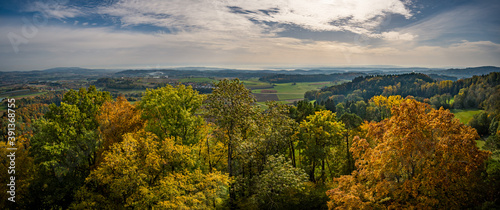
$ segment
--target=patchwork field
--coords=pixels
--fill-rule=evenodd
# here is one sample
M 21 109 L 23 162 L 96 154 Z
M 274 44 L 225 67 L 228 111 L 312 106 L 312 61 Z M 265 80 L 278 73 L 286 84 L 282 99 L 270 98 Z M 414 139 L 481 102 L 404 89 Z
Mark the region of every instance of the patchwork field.
M 339 83 L 337 82 L 314 82 L 292 83 L 284 83 L 272 84 L 264 82 L 259 81 L 255 79 L 243 81 L 246 87 L 252 90 L 255 96 L 257 93 L 261 99 L 265 97 L 264 95 L 272 95 L 274 96 L 266 96 L 268 97 L 272 97 L 277 96 L 277 101 L 286 101 L 287 103 L 291 103 L 294 101 L 300 100 L 304 98 L 304 93 L 308 91 L 322 88 L 326 86 L 331 86 Z M 259 100 L 257 101 L 263 101 Z

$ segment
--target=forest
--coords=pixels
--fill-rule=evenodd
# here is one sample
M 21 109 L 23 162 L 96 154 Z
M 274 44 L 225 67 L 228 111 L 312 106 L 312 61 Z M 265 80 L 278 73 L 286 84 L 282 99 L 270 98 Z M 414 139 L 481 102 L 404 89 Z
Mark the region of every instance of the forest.
M 201 94 L 192 87 L 179 84 L 147 89 L 140 100 L 132 104 L 123 96 L 113 97 L 109 92 L 98 90 L 95 86 L 60 92 L 53 92 L 30 99 L 16 100 L 16 203 L 9 202 L 7 193 L 1 193 L 0 207 L 15 209 L 457 209 L 465 208 L 478 209 L 500 208 L 500 72 L 454 81 L 438 81 L 418 72 L 400 75 L 364 76 L 355 78 L 350 82 L 307 92 L 304 99 L 291 105 L 268 101 L 264 110 L 258 107 L 251 91 L 238 79 L 224 79 L 214 83 L 211 94 Z M 2 116 L 0 181 L 8 184 L 9 155 L 7 136 L 8 113 Z M 450 108 L 463 109 L 474 108 L 483 110 L 467 124 L 463 124 L 450 112 Z M 8 186 L 2 183 L 0 191 L 8 192 Z M 483 142 L 484 146 L 480 149 L 476 142 Z

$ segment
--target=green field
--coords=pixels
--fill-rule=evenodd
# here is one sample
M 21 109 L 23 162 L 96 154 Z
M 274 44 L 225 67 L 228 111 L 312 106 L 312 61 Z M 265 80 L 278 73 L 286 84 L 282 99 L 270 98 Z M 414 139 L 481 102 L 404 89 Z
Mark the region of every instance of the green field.
M 268 93 L 271 94 L 277 94 L 279 101 L 286 101 L 299 100 L 304 98 L 304 95 L 306 91 L 318 89 L 326 86 L 330 86 L 340 83 L 338 82 L 333 83 L 331 82 L 311 82 L 289 83 L 277 83 L 272 85 L 268 83 L 259 81 L 256 79 L 252 79 L 250 80 L 245 80 L 243 81 L 246 87 L 252 90 L 253 93 L 263 93 L 263 91 L 275 91 L 275 93 Z
M 473 116 L 481 112 L 483 110 L 473 109 L 464 110 L 462 109 L 452 109 L 451 111 L 455 116 L 458 119 L 463 123 L 466 124 L 473 118 Z
M 271 84 L 266 82 L 264 82 L 257 80 L 260 78 L 251 78 L 253 79 L 243 80 L 242 81 L 246 88 L 253 90 L 256 89 L 271 89 L 273 88 Z M 253 91 L 251 92 L 259 93 L 261 92 L 258 92 Z
M 479 149 L 483 149 L 484 144 L 485 146 L 485 141 L 481 140 L 476 140 L 476 144 Z

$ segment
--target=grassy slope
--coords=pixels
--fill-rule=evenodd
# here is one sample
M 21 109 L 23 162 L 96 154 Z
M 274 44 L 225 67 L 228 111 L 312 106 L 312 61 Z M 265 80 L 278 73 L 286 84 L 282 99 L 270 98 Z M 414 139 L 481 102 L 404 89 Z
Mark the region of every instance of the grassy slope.
M 471 120 L 474 115 L 479 113 L 483 110 L 473 109 L 464 110 L 460 109 L 452 109 L 451 112 L 454 113 L 455 117 L 459 119 L 462 123 L 466 124 Z
M 276 86 L 272 89 L 277 90 L 278 94 L 278 98 L 281 100 L 304 99 L 304 93 L 307 91 L 317 89 L 326 86 L 331 85 L 333 84 L 327 83 L 322 83 L 312 82 L 310 83 L 296 83 L 294 86 L 293 83 L 286 83 L 276 84 Z

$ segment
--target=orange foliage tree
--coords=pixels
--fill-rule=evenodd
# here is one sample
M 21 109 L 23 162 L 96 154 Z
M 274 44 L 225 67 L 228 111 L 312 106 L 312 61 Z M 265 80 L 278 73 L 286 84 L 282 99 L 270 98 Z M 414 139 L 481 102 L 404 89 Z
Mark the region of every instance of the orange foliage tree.
M 101 160 L 102 152 L 109 149 L 112 144 L 120 142 L 123 140 L 123 134 L 135 132 L 139 130 L 144 127 L 145 122 L 141 118 L 141 111 L 133 105 L 129 103 L 125 97 L 120 96 L 113 102 L 107 102 L 103 104 L 100 111 L 100 115 L 97 116 L 97 119 L 100 125 L 99 130 L 102 136 L 103 140 L 102 147 L 97 154 Z
M 459 122 L 448 110 L 441 109 L 437 110 L 433 109 L 427 104 L 418 102 L 412 99 L 406 99 L 400 104 L 392 107 L 392 117 L 379 123 L 369 123 L 367 139 L 355 138 L 351 148 L 357 169 L 350 175 L 343 176 L 335 180 L 334 188 L 326 193 L 331 199 L 328 203 L 329 209 L 370 209 L 387 208 L 391 209 L 414 208 L 420 209 L 439 208 L 459 208 L 470 207 L 478 201 L 478 189 L 480 181 L 480 175 L 484 170 L 484 163 L 490 154 L 478 149 L 474 140 L 479 138 L 476 130 Z

